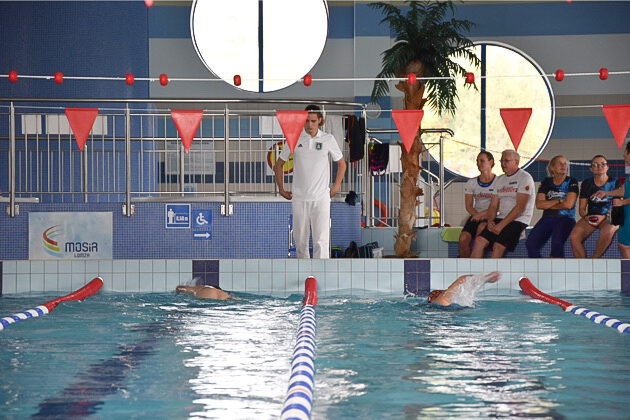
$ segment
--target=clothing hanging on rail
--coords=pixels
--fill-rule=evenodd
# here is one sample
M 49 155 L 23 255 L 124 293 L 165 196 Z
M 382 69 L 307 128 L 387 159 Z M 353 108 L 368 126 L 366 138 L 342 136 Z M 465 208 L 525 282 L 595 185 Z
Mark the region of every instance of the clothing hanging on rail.
M 389 144 L 377 143 L 372 143 L 369 147 L 369 164 L 372 175 L 381 175 L 385 174 L 388 165 L 389 159 Z
M 350 162 L 355 162 L 364 158 L 365 136 L 366 131 L 364 118 L 357 118 L 353 115 L 348 115 L 348 135 L 347 140 L 349 144 L 350 152 Z
M 327 114 L 325 119 L 323 131 L 327 133 L 332 134 L 338 144 L 340 150 L 344 151 L 344 141 L 345 137 L 343 121 L 344 117 L 341 115 L 335 115 Z

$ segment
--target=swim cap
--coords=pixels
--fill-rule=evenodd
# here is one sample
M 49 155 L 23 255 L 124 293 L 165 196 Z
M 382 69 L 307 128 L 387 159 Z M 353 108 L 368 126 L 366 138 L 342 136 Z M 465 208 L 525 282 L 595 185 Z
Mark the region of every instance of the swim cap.
M 440 296 L 444 290 L 434 290 L 432 291 L 431 291 L 428 297 L 428 302 L 431 302 Z

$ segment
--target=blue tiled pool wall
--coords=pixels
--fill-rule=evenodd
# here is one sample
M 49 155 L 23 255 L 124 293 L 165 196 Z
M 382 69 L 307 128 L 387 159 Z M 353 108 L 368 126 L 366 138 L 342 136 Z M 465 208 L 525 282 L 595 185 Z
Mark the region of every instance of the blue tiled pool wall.
M 67 292 L 78 289 L 98 275 L 103 278 L 105 292 L 174 292 L 176 285 L 215 285 L 229 291 L 279 296 L 303 293 L 304 281 L 309 275 L 317 278 L 319 295 L 374 295 L 401 296 L 405 294 L 426 296 L 431 289 L 445 289 L 458 277 L 465 274 L 499 271 L 503 275 L 499 282 L 486 285 L 481 293 L 486 296 L 520 292 L 518 282 L 521 277 L 527 277 L 542 291 L 550 293 L 572 290 L 585 291 L 610 290 L 630 294 L 630 260 L 606 259 L 440 259 L 353 259 L 303 260 L 283 258 L 279 259 L 147 259 L 68 261 L 0 261 L 0 291 L 5 294 L 48 292 Z
M 287 256 L 288 244 L 288 221 L 291 210 L 290 202 L 235 202 L 233 214 L 228 217 L 220 216 L 220 202 L 191 203 L 191 209 L 212 210 L 212 238 L 208 240 L 193 239 L 193 229 L 167 229 L 165 221 L 165 203 L 134 203 L 135 211 L 131 217 L 123 216 L 120 203 L 20 203 L 20 214 L 12 219 L 3 212 L 0 216 L 0 260 L 28 260 L 28 212 L 113 212 L 113 259 L 164 259 L 255 258 L 283 258 Z M 360 206 L 350 206 L 342 202 L 334 202 L 331 206 L 332 227 L 331 232 L 331 244 L 345 249 L 351 241 L 361 242 Z

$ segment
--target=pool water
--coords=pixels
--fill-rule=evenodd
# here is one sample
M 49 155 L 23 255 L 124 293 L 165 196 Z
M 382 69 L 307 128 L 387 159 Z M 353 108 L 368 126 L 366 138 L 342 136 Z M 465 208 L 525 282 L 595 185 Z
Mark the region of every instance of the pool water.
M 488 417 L 627 418 L 627 403 L 630 399 L 630 336 L 520 295 L 483 297 L 472 310 L 446 311 L 431 306 L 416 298 L 323 297 L 317 307 L 317 350 L 313 418 L 326 419 L 364 418 L 484 418 Z M 0 333 L 0 416 L 12 418 L 33 417 L 162 418 L 278 418 L 285 393 L 302 296 L 279 298 L 239 295 L 243 300 L 226 302 L 203 302 L 182 294 L 100 294 L 82 302 L 65 302 L 47 316 L 15 323 Z M 558 296 L 623 321 L 630 321 L 630 298 L 611 291 Z M 50 299 L 51 295 L 23 296 L 0 296 L 0 316 L 20 312 Z

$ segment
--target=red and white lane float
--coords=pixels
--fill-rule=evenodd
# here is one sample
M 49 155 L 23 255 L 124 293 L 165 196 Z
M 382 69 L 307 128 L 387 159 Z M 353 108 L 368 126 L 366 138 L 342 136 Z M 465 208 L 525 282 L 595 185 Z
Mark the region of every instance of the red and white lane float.
M 533 285 L 529 279 L 524 277 L 520 279 L 519 284 L 523 292 L 535 299 L 537 299 L 547 303 L 559 305 L 564 311 L 583 316 L 598 324 L 602 324 L 615 329 L 622 333 L 630 334 L 630 323 L 625 323 L 619 320 L 588 309 L 580 306 L 573 305 L 570 303 L 542 292 Z
M 316 278 L 308 277 L 305 283 L 305 293 L 298 326 L 297 337 L 292 358 L 292 363 L 288 389 L 284 402 L 281 414 L 281 419 L 310 419 L 312 406 L 314 382 L 315 331 L 316 327 L 314 307 L 317 303 Z
M 26 319 L 45 315 L 52 311 L 58 304 L 65 301 L 82 300 L 96 293 L 103 285 L 103 281 L 101 277 L 96 277 L 84 286 L 77 290 L 67 295 L 57 298 L 31 309 L 1 318 L 0 319 L 0 331 L 4 330 L 10 324 Z

